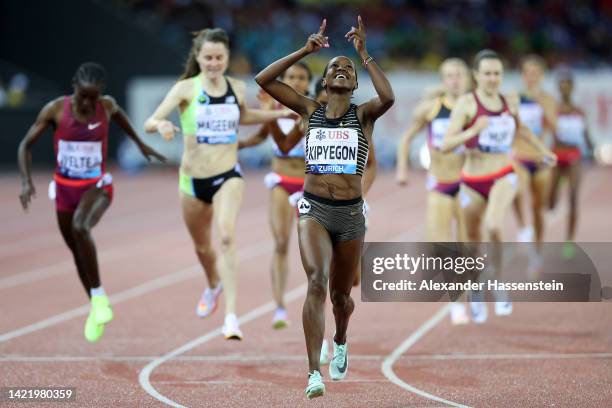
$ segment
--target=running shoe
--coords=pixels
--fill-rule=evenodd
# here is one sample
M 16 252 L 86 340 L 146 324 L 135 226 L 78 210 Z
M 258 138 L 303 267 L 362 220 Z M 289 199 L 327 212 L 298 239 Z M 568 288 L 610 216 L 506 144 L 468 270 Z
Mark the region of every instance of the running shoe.
M 495 314 L 498 316 L 507 316 L 511 314 L 513 310 L 513 306 L 511 301 L 496 301 L 495 304 Z
M 316 370 L 312 371 L 314 372 L 308 374 L 308 385 L 305 391 L 307 398 L 310 399 L 318 397 L 323 396 L 325 392 L 325 386 L 320 372 Z
M 97 342 L 104 333 L 104 324 L 97 324 L 95 318 L 93 310 L 91 310 L 86 321 L 84 328 L 84 336 L 86 340 L 92 343 Z
M 534 230 L 532 226 L 526 226 L 518 231 L 517 236 L 517 241 L 520 242 L 524 243 L 533 242 L 534 236 Z
M 204 318 L 209 316 L 217 309 L 218 305 L 218 298 L 222 291 L 222 285 L 220 282 L 215 289 L 206 288 L 203 293 L 199 302 L 196 308 L 196 313 L 198 317 Z
M 225 316 L 224 327 L 223 325 L 222 332 L 226 340 L 239 340 L 239 341 L 243 339 L 243 335 L 239 327 L 238 319 L 236 315 L 232 313 Z
M 288 326 L 288 315 L 286 309 L 282 308 L 277 308 L 274 314 L 272 325 L 274 329 L 280 329 L 284 328 Z
M 563 246 L 562 251 L 562 259 L 565 260 L 570 260 L 576 257 L 576 247 L 574 243 L 570 241 L 566 241 Z
M 329 365 L 329 370 L 330 378 L 334 381 L 338 381 L 343 379 L 346 377 L 348 365 L 347 344 L 339 345 L 333 340 L 333 357 Z
M 469 323 L 469 317 L 467 313 L 464 303 L 452 302 L 450 306 L 450 315 L 451 321 L 453 325 L 464 325 Z
M 474 323 L 479 324 L 485 323 L 488 317 L 488 312 L 486 303 L 481 301 L 471 301 L 470 304 L 471 316 Z
M 91 297 L 91 310 L 90 315 L 93 315 L 94 321 L 97 325 L 102 325 L 106 324 L 112 320 L 114 316 L 108 297 L 105 295 L 96 295 Z
M 327 340 L 323 339 L 321 351 L 320 356 L 320 365 L 324 365 L 328 364 L 330 360 L 329 355 L 328 343 Z

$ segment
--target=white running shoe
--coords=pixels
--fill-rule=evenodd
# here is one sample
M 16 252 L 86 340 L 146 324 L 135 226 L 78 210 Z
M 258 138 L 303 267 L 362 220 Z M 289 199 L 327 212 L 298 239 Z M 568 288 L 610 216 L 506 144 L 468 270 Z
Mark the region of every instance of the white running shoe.
M 511 314 L 513 310 L 513 306 L 511 301 L 498 301 L 496 302 L 495 303 L 495 314 L 498 316 L 507 316 Z
M 320 356 L 320 365 L 324 365 L 328 364 L 330 360 L 329 357 L 329 353 L 328 344 L 327 340 L 323 339 L 321 351 Z
M 487 303 L 478 301 L 474 301 L 470 303 L 470 308 L 473 322 L 477 324 L 481 324 L 487 321 L 488 316 Z
M 463 303 L 455 302 L 450 303 L 450 313 L 451 321 L 453 325 L 464 325 L 469 323 L 469 317 L 467 313 L 465 305 Z
M 305 391 L 307 398 L 310 399 L 318 397 L 323 396 L 325 392 L 325 386 L 323 382 L 322 377 L 320 372 L 316 370 L 312 371 L 314 372 L 308 374 L 308 385 Z
M 347 344 L 339 345 L 333 340 L 333 357 L 329 365 L 329 372 L 330 378 L 334 381 L 338 381 L 344 379 L 346 376 L 348 367 Z
M 273 320 L 272 324 L 274 329 L 280 329 L 284 328 L 288 326 L 288 315 L 286 309 L 282 308 L 277 308 L 274 314 Z
M 224 327 L 223 325 L 222 332 L 226 340 L 243 340 L 243 335 L 239 327 L 238 319 L 236 315 L 232 313 L 225 316 Z
M 196 308 L 196 315 L 202 318 L 210 316 L 216 309 L 218 305 L 218 298 L 222 291 L 222 285 L 220 282 L 215 289 L 206 288 L 203 293 L 199 302 Z
M 517 241 L 519 242 L 526 243 L 533 242 L 534 238 L 534 230 L 532 226 L 526 226 L 518 231 L 517 236 Z

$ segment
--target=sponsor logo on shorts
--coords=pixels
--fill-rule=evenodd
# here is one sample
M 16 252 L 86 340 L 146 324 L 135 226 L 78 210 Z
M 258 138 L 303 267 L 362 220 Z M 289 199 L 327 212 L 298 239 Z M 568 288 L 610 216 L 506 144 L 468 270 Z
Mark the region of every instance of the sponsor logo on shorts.
M 300 214 L 305 214 L 309 212 L 311 208 L 311 206 L 309 202 L 306 199 L 302 198 L 298 201 L 298 210 Z

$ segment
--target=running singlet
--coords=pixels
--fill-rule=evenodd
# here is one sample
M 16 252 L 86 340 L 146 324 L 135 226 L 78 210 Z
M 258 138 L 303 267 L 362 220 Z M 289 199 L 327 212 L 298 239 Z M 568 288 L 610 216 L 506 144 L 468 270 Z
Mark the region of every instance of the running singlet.
M 427 139 L 428 145 L 430 149 L 438 150 L 441 148 L 444 137 L 450 123 L 451 108 L 447 105 L 443 97 L 439 97 L 433 110 L 428 117 L 429 123 L 428 128 Z M 461 145 L 453 150 L 454 153 L 458 154 L 464 151 L 464 146 Z
M 96 101 L 95 113 L 88 123 L 79 122 L 72 113 L 71 96 L 65 96 L 63 103 L 63 113 L 57 128 L 54 133 L 54 150 L 56 158 L 56 174 L 64 178 L 77 179 L 93 179 L 102 177 L 105 170 L 109 124 L 101 101 Z
M 542 106 L 534 100 L 522 95 L 520 96 L 519 117 L 522 123 L 526 125 L 532 133 L 538 137 L 541 137 L 543 132 L 544 114 Z
M 580 146 L 583 142 L 586 129 L 584 117 L 580 112 L 559 114 L 558 118 L 557 127 L 556 138 L 564 144 L 572 146 Z
M 275 141 L 272 139 L 274 154 L 276 157 L 285 158 L 289 157 L 294 158 L 304 158 L 304 138 L 302 138 L 299 143 L 294 146 L 287 154 L 284 154 L 279 148 Z M 295 119 L 285 118 L 278 118 L 277 121 L 279 127 L 284 134 L 288 135 L 294 127 L 296 123 Z
M 232 144 L 237 142 L 237 133 L 240 116 L 240 111 L 236 96 L 229 82 L 226 77 L 227 89 L 225 95 L 217 97 L 209 96 L 201 87 L 201 74 L 194 78 L 194 96 L 187 108 L 181 113 L 180 118 L 182 129 L 184 135 L 194 135 L 198 144 Z
M 313 113 L 309 119 L 306 137 L 306 173 L 321 174 L 355 174 L 362 176 L 367 159 L 369 143 L 364 134 L 356 112 L 357 105 L 351 104 L 348 110 L 342 117 L 335 119 L 329 119 L 325 117 L 325 106 L 318 107 Z
M 514 118 L 510 113 L 507 103 L 504 97 L 500 95 L 503 104 L 500 112 L 492 112 L 486 109 L 481 103 L 476 93 L 473 93 L 477 106 L 477 111 L 474 117 L 464 129 L 467 129 L 474 125 L 477 120 L 480 116 L 488 116 L 488 126 L 477 135 L 467 141 L 464 145 L 468 148 L 478 148 L 480 151 L 490 153 L 505 153 L 510 151 L 514 139 L 516 128 L 516 123 Z

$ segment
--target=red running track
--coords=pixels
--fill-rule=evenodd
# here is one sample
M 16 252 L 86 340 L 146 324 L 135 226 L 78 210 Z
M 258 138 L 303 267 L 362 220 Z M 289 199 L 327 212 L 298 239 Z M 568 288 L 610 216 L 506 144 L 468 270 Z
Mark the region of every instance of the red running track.
M 244 206 L 238 222 L 238 244 L 240 260 L 239 307 L 245 342 L 227 342 L 218 334 L 223 314 L 218 312 L 208 320 L 197 319 L 193 309 L 205 283 L 179 212 L 176 177 L 173 171 L 151 171 L 132 177 L 115 172 L 115 201 L 94 233 L 99 253 L 101 275 L 106 291 L 113 295 L 115 318 L 98 344 L 88 344 L 81 335 L 87 311 L 86 299 L 56 225 L 52 203 L 45 198 L 47 174 L 35 175 L 38 196 L 28 214 L 22 213 L 18 202 L 19 184 L 16 174 L 0 175 L 0 387 L 48 386 L 76 387 L 78 407 L 123 406 L 165 406 L 160 400 L 179 406 L 268 407 L 272 406 L 405 407 L 457 406 L 498 407 L 533 406 L 612 407 L 612 310 L 610 304 L 515 304 L 515 313 L 505 318 L 491 316 L 485 325 L 451 326 L 443 304 L 413 303 L 360 303 L 358 290 L 354 292 L 356 307 L 348 332 L 350 368 L 347 380 L 337 383 L 326 381 L 327 395 L 309 402 L 304 395 L 307 367 L 300 317 L 305 284 L 294 233 L 291 244 L 288 309 L 293 325 L 278 332 L 271 328 L 269 268 L 272 246 L 267 217 L 268 196 L 260 173 L 248 174 Z M 368 241 L 416 241 L 423 238 L 425 201 L 423 174 L 415 174 L 407 188 L 397 188 L 391 174 L 380 174 L 368 199 L 372 207 Z M 580 201 L 579 241 L 611 241 L 609 169 L 589 169 L 586 174 Z M 548 240 L 563 240 L 566 206 L 549 219 Z M 331 309 L 327 311 L 327 339 L 333 334 Z M 514 237 L 513 218 L 509 217 L 506 237 Z M 27 406 L 0 401 L 1 406 Z

